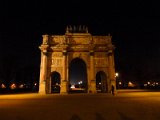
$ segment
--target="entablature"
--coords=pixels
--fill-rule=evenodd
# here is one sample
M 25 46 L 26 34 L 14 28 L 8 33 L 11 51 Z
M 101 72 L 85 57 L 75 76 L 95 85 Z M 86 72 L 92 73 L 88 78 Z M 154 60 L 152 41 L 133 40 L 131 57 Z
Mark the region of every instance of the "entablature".
M 104 44 L 102 45 L 107 44 L 105 45 L 110 44 L 111 44 L 111 36 L 93 36 L 89 34 L 85 35 L 83 33 L 79 34 L 81 33 L 75 33 L 72 35 L 73 34 L 69 35 L 43 35 L 43 44 L 56 45 L 67 44 L 71 45 L 69 44 L 93 44 L 97 45 L 95 44 L 99 45 Z

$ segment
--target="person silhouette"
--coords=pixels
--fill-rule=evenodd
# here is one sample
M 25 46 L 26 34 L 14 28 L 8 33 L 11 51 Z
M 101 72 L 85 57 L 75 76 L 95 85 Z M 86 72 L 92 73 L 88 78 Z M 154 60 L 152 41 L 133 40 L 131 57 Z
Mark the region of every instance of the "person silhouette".
M 114 88 L 115 90 L 114 85 L 112 85 L 111 88 L 111 94 L 114 95 L 115 95 Z

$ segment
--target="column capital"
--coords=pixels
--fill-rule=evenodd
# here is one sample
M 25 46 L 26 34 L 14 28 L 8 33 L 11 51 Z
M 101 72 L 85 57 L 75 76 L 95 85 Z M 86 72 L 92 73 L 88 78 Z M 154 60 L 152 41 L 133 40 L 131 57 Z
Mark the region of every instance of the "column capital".
M 107 52 L 108 56 L 112 56 L 113 55 L 113 51 L 111 50 L 110 50 Z
M 67 54 L 67 50 L 62 50 L 63 55 L 66 56 Z
M 42 45 L 38 47 L 40 48 L 39 49 L 42 51 L 47 51 L 49 47 L 49 45 Z
M 114 54 L 112 53 L 108 53 L 108 56 L 112 56 Z
M 89 53 L 90 51 L 90 56 L 94 56 L 94 50 L 90 50 Z
M 48 54 L 48 52 L 46 51 L 42 51 L 43 55 L 47 56 Z

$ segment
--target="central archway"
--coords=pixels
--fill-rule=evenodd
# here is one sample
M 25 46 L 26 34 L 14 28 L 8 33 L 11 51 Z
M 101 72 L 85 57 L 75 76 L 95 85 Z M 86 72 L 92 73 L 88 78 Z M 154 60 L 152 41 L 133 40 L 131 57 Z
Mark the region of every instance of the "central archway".
M 69 92 L 72 93 L 82 93 L 87 92 L 88 81 L 87 78 L 87 69 L 86 64 L 82 59 L 78 58 L 74 58 L 70 63 L 69 68 Z

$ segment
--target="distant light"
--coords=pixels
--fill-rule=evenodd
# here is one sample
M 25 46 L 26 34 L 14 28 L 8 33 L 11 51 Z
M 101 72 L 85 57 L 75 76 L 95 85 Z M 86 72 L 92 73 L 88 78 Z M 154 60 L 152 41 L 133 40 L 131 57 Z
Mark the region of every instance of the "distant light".
M 120 75 L 117 73 L 115 73 L 115 77 L 118 77 Z
M 134 85 L 130 80 L 128 83 L 128 87 L 135 87 L 135 83 Z
M 121 83 L 123 82 L 119 82 L 119 85 L 123 84 Z
M 151 85 L 154 86 L 155 86 L 155 82 Z
M 14 83 L 12 84 L 11 84 L 10 88 L 12 89 L 16 89 L 16 84 Z
M 38 83 L 33 84 L 36 86 L 37 84 Z
M 132 82 L 129 81 L 128 84 L 131 85 L 132 85 Z
M 1 86 L 2 89 L 6 88 L 6 87 L 3 83 Z
M 75 85 L 71 85 L 70 89 L 71 88 L 75 88 Z
M 148 86 L 150 83 L 151 82 L 147 82 Z
M 98 84 L 101 85 L 101 83 Z
M 19 88 L 24 88 L 24 85 L 22 83 L 20 86 L 19 84 Z
M 145 87 L 147 87 L 147 84 L 144 84 Z
M 82 84 L 84 82 L 80 81 L 79 80 L 78 84 Z

